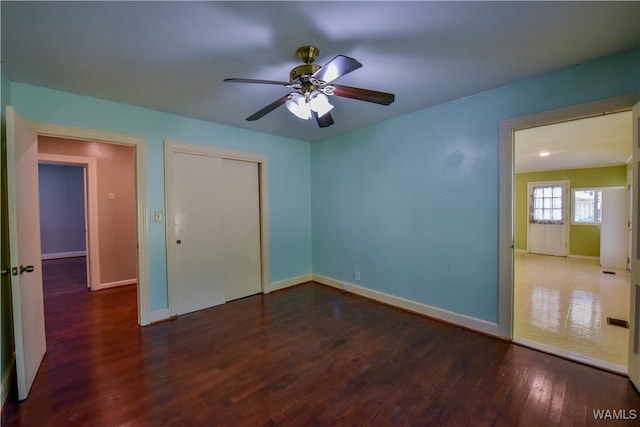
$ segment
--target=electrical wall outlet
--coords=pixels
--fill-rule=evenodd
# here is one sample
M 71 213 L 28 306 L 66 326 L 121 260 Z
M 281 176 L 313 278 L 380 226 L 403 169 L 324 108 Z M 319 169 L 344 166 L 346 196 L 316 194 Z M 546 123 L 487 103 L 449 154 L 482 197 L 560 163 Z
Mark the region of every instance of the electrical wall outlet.
M 361 272 L 357 271 L 355 273 L 355 279 L 356 281 L 360 281 L 360 273 Z

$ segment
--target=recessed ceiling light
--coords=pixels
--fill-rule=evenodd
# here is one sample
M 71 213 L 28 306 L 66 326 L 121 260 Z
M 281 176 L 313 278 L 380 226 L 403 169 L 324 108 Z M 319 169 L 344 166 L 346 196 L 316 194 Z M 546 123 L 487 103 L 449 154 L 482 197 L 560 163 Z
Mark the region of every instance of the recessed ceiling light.
M 540 158 L 541 157 L 545 157 L 550 155 L 550 152 L 546 151 L 543 151 L 539 153 Z

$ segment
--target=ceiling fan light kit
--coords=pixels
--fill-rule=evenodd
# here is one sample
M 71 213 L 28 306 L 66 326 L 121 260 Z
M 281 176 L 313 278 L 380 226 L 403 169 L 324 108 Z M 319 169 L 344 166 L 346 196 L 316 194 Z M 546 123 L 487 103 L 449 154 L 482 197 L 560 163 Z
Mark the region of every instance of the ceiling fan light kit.
M 301 119 L 308 120 L 312 118 L 312 111 L 316 113 L 321 118 L 335 107 L 329 103 L 328 98 L 324 93 L 317 91 L 313 91 L 308 96 L 298 93 L 291 93 L 285 104 L 288 110 Z
M 334 123 L 330 113 L 334 106 L 328 101 L 328 96 L 339 96 L 382 105 L 388 105 L 395 101 L 394 94 L 347 86 L 329 84 L 334 80 L 363 66 L 362 64 L 353 58 L 339 54 L 322 67 L 313 63 L 319 54 L 319 50 L 313 46 L 302 46 L 296 52 L 297 56 L 305 63 L 294 68 L 290 72 L 290 82 L 267 80 L 232 78 L 224 79 L 225 82 L 269 84 L 279 85 L 294 89 L 295 91 L 285 95 L 245 119 L 251 121 L 257 120 L 278 107 L 284 104 L 290 112 L 301 119 L 308 120 L 314 117 L 320 127 L 328 127 Z

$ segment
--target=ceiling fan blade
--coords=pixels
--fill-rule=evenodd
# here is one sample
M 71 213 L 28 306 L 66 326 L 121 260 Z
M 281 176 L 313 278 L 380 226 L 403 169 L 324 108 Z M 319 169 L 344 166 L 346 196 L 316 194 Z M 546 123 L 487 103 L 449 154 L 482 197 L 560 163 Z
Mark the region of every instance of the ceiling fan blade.
M 320 128 L 328 127 L 334 124 L 334 121 L 329 111 L 322 116 L 319 116 L 315 111 L 311 111 L 316 120 Z
M 243 83 L 247 83 L 268 84 L 286 86 L 290 86 L 289 82 L 276 81 L 270 80 L 249 79 L 241 78 L 228 78 L 223 80 L 224 82 Z
M 363 66 L 362 64 L 353 58 L 342 55 L 338 55 L 313 74 L 313 77 L 328 83 L 357 69 Z
M 395 98 L 394 94 L 353 87 L 340 85 L 333 85 L 335 88 L 333 95 L 343 97 L 369 102 L 385 105 L 388 105 L 394 102 Z
M 282 105 L 288 100 L 290 94 L 287 94 L 270 104 L 248 117 L 245 119 L 248 121 L 254 121 L 259 119 L 273 110 Z

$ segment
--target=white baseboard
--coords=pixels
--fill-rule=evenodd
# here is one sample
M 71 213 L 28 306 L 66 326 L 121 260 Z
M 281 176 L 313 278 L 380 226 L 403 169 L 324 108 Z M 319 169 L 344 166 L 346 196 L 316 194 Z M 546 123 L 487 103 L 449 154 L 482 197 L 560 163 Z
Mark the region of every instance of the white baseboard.
M 362 286 L 346 282 L 340 281 L 321 275 L 313 274 L 313 280 L 319 283 L 339 289 L 387 304 L 396 307 L 409 311 L 424 315 L 435 319 L 494 336 L 498 336 L 498 324 L 479 319 L 421 303 L 367 288 Z
M 42 260 L 58 259 L 67 258 L 86 256 L 86 251 L 74 251 L 70 252 L 62 252 L 56 253 L 42 254 L 41 257 Z
M 148 319 L 149 320 L 148 324 L 168 319 L 172 316 L 168 308 L 164 309 L 157 310 L 155 311 L 149 312 Z
M 567 258 L 580 259 L 596 261 L 600 262 L 600 257 L 594 256 L 587 256 L 581 255 L 569 254 L 566 256 Z M 526 250 L 515 249 L 515 253 L 528 254 L 530 253 Z
M 307 274 L 276 282 L 271 283 L 268 289 L 263 292 L 268 293 L 272 291 L 283 289 L 300 284 L 314 280 L 313 279 L 311 274 Z M 167 308 L 150 312 L 148 315 L 148 324 L 150 324 L 171 318 L 170 310 Z M 116 283 L 121 283 L 119 282 L 113 282 Z M 135 279 L 133 282 L 135 283 Z
M 0 386 L 0 408 L 3 408 L 10 391 L 14 376 L 15 376 L 15 353 L 11 358 L 2 378 L 2 382 Z
M 570 254 L 566 257 L 570 258 L 588 260 L 600 262 L 600 257 L 593 256 L 589 256 L 579 255 Z
M 619 365 L 579 354 L 555 347 L 522 338 L 514 337 L 513 342 L 527 347 L 574 361 L 596 367 L 621 374 L 626 375 L 628 371 L 626 366 Z
M 313 280 L 313 274 L 307 274 L 280 281 L 271 283 L 268 290 L 264 292 L 266 293 L 282 289 L 308 282 Z
M 130 285 L 137 284 L 137 280 L 138 279 L 134 278 L 132 279 L 128 279 L 119 281 L 104 283 L 100 284 L 93 289 L 95 290 L 102 290 L 117 287 Z

